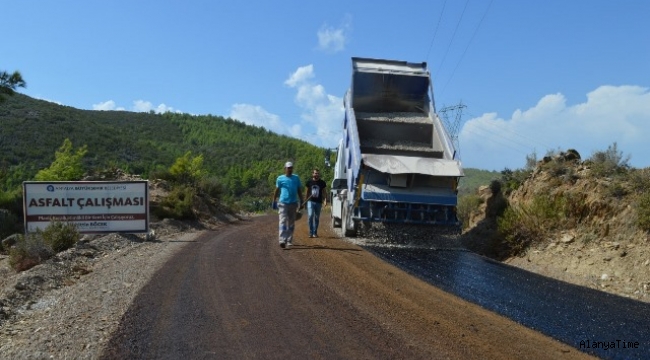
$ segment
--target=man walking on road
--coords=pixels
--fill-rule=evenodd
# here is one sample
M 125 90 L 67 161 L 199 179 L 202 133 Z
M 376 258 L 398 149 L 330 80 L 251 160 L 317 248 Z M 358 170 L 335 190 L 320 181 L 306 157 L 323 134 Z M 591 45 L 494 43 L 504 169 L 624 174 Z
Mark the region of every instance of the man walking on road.
M 273 201 L 274 209 L 277 205 L 279 216 L 279 240 L 281 248 L 288 248 L 292 246 L 296 214 L 299 209 L 301 210 L 304 204 L 301 189 L 302 185 L 299 177 L 293 173 L 293 166 L 292 162 L 286 162 L 284 169 L 285 173 L 276 179 L 276 187 L 274 192 Z
M 308 216 L 309 227 L 310 233 L 309 237 L 314 238 L 318 237 L 319 218 L 321 212 L 322 206 L 326 206 L 326 183 L 320 177 L 319 169 L 315 168 L 312 172 L 312 177 L 306 184 L 306 191 L 305 196 L 307 200 Z

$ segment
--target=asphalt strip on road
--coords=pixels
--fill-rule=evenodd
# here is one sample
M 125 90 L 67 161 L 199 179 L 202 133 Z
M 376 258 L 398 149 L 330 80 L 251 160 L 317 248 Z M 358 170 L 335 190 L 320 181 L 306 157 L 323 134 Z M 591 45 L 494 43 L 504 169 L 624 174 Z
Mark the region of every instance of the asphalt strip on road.
M 532 273 L 467 251 L 416 249 L 405 247 L 375 246 L 364 246 L 368 251 L 402 269 L 443 290 L 483 307 L 585 352 L 605 359 L 650 359 L 650 304 L 571 284 Z

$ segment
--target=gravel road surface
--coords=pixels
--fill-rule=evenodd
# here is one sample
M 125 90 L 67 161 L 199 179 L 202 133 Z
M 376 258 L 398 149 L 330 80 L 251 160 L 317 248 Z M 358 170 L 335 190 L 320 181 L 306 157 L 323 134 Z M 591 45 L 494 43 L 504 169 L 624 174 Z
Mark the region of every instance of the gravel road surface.
M 434 287 L 381 260 L 358 246 L 340 239 L 321 224 L 321 238 L 307 238 L 307 225 L 304 219 L 298 223 L 296 245 L 288 250 L 278 247 L 276 216 L 265 216 L 231 226 L 218 232 L 207 232 L 181 248 L 144 286 L 124 314 L 101 355 L 103 359 L 147 358 L 164 359 L 250 359 L 259 358 L 306 359 L 436 359 L 440 358 L 475 359 L 533 358 L 537 359 L 588 358 L 584 353 Z

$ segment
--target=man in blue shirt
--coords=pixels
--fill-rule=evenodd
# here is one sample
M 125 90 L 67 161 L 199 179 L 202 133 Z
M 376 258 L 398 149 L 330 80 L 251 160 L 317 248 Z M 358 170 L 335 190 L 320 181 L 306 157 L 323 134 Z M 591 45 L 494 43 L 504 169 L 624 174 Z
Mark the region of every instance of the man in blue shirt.
M 273 201 L 274 205 L 277 202 L 279 217 L 279 240 L 281 248 L 288 248 L 292 246 L 296 215 L 297 211 L 302 209 L 304 203 L 301 189 L 302 185 L 299 177 L 293 173 L 293 166 L 292 162 L 286 162 L 284 168 L 285 174 L 279 176 L 276 180 L 276 187 L 274 192 Z

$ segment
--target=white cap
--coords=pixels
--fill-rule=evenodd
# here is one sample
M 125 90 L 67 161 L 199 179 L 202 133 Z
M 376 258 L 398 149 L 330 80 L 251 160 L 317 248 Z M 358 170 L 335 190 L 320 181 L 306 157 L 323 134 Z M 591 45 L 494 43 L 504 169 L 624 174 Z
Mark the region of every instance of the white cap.
M 293 167 L 293 163 L 291 162 L 286 162 L 285 164 L 285 168 Z

